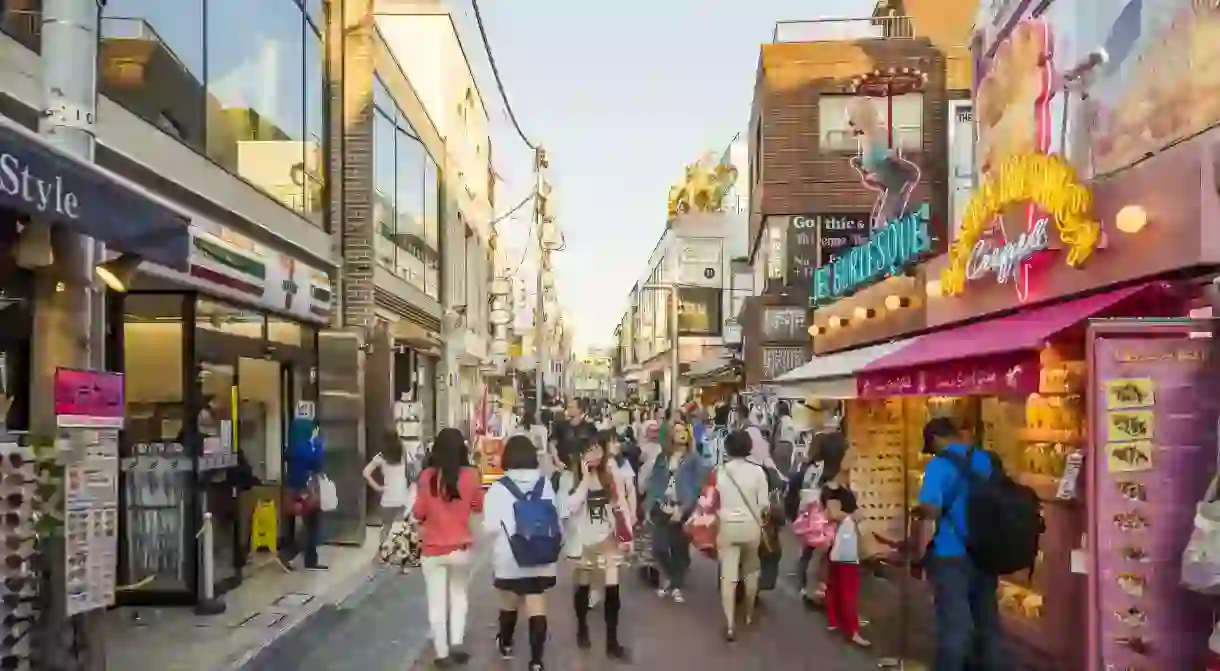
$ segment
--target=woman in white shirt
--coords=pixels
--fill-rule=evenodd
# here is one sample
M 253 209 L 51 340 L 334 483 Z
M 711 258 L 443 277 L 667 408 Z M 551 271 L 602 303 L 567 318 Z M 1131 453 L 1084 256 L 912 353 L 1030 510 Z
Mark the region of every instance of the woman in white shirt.
M 791 415 L 790 404 L 786 401 L 778 401 L 776 408 L 777 419 L 775 429 L 776 433 L 775 440 L 775 448 L 772 457 L 783 476 L 787 478 L 793 467 L 793 457 L 795 453 L 795 446 L 797 439 L 797 433 L 795 423 Z
M 721 603 L 726 622 L 725 639 L 731 641 L 735 640 L 735 612 L 737 583 L 743 581 L 745 589 L 744 611 L 746 625 L 751 624 L 759 590 L 759 550 L 763 537 L 763 525 L 769 499 L 768 479 L 762 467 L 750 461 L 753 443 L 746 431 L 734 431 L 725 440 L 726 463 L 717 469 L 715 479 L 719 503 L 719 519 L 718 556 L 720 564 L 720 584 Z
M 575 590 L 573 603 L 577 622 L 577 644 L 582 650 L 592 647 L 587 620 L 591 604 L 591 595 L 595 582 L 601 582 L 605 591 L 603 610 L 605 619 L 607 655 L 612 659 L 627 660 L 630 656 L 618 638 L 618 626 L 621 612 L 620 571 L 631 544 L 619 541 L 616 526 L 620 523 L 630 526 L 635 509 L 629 500 L 632 493 L 609 451 L 614 431 L 603 431 L 590 443 L 580 445 L 579 483 L 573 471 L 565 471 L 560 480 L 560 510 L 567 520 L 565 535 L 565 554 L 573 562 Z
M 383 544 L 388 537 L 394 523 L 403 519 L 406 509 L 414 503 L 410 499 L 407 472 L 407 466 L 400 438 L 394 432 L 387 432 L 383 439 L 382 450 L 367 464 L 362 473 L 365 480 L 372 489 L 380 495 L 381 526 L 380 540 Z M 374 473 L 380 473 L 380 483 L 374 477 Z
M 492 557 L 494 582 L 501 602 L 496 647 L 502 659 L 511 659 L 513 655 L 513 642 L 519 611 L 523 605 L 527 615 L 530 653 L 529 671 L 544 671 L 543 656 L 547 638 L 548 624 L 545 606 L 545 593 L 557 583 L 557 564 L 523 567 L 516 561 L 509 539 L 516 530 L 515 504 L 519 500 L 500 480 L 488 489 L 484 503 L 483 531 L 494 538 Z M 528 437 L 520 435 L 510 438 L 506 443 L 502 459 L 505 475 L 523 492 L 531 492 L 542 479 L 542 500 L 555 501 L 555 492 L 548 478 L 539 470 L 538 450 Z

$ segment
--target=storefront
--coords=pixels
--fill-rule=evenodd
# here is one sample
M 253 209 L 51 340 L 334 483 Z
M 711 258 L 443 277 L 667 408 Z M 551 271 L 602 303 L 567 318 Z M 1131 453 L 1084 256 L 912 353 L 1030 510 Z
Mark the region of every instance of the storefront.
M 198 535 L 205 513 L 212 513 L 214 587 L 219 594 L 239 584 L 250 571 L 251 564 L 268 562 L 276 551 L 286 443 L 293 418 L 315 419 L 318 396 L 318 332 L 330 315 L 331 289 L 328 273 L 204 219 L 192 227 L 190 266 L 184 274 L 146 263 L 128 292 L 110 294 L 112 329 L 108 349 L 113 367 L 126 375 L 127 426 L 122 441 L 120 583 L 139 586 L 122 593 L 121 601 L 134 604 L 193 604 L 200 596 Z
M 1082 16 L 1078 3 L 1055 3 L 1037 20 L 1015 15 L 986 30 L 1015 46 L 983 45 L 976 108 L 1004 112 L 981 114 L 977 135 L 980 178 L 949 253 L 910 269 L 884 270 L 891 277 L 871 286 L 822 285 L 823 291 L 852 290 L 814 312 L 815 358 L 809 370 L 788 380 L 842 398 L 845 380 L 855 381 L 855 398 L 846 402 L 848 438 L 860 457 L 851 477 L 862 505 L 871 506 L 866 528 L 885 537 L 902 538 L 927 457 L 921 454 L 923 424 L 933 416 L 952 416 L 980 445 L 997 453 L 1010 473 L 1041 495 L 1047 528 L 1033 576 L 1005 577 L 999 593 L 1005 635 L 1027 668 L 1069 671 L 1109 668 L 1201 669 L 1216 605 L 1179 587 L 1180 560 L 1195 508 L 1216 468 L 1215 322 L 1195 322 L 1188 315 L 1215 315 L 1204 296 L 1220 263 L 1220 241 L 1212 225 L 1220 216 L 1217 170 L 1220 136 L 1215 131 L 1153 140 L 1124 128 L 1121 143 L 1082 123 L 1052 134 L 1063 91 L 1013 101 L 1004 81 L 990 75 L 1056 75 L 1040 81 L 1061 81 L 1093 67 L 1092 63 L 1055 63 L 1051 55 L 1075 53 L 1055 46 L 1050 24 L 1079 26 L 1054 12 Z M 870 346 L 895 348 L 836 378 L 817 371 Z M 927 663 L 919 618 L 907 618 L 899 655 Z M 1124 97 L 1127 84 L 1115 82 L 1075 113 L 1085 116 Z M 1121 162 L 1115 143 L 1148 144 Z M 842 268 L 849 277 L 874 278 L 863 265 Z M 1076 171 L 1097 168 L 1097 157 L 1104 154 L 1108 175 Z M 1073 153 L 1087 138 L 1104 141 L 1089 152 Z M 1002 65 L 996 60 L 1021 54 L 1037 57 Z M 1027 120 L 1013 105 L 1029 105 Z M 1099 10 L 1099 24 L 1114 18 Z M 1185 20 L 1175 30 L 1194 30 Z

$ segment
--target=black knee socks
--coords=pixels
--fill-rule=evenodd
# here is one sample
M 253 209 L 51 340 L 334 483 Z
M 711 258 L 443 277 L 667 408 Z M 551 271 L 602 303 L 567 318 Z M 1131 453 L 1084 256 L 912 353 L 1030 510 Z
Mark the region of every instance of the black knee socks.
M 587 635 L 588 631 L 587 622 L 587 616 L 590 606 L 590 596 L 591 588 L 587 585 L 578 585 L 575 590 L 573 600 L 574 609 L 577 620 L 578 629 L 578 633 Z
M 512 647 L 518 616 L 517 610 L 501 610 L 499 613 L 499 637 L 501 645 Z
M 608 585 L 605 589 L 604 615 L 605 619 L 607 636 L 607 645 L 613 647 L 619 645 L 618 636 L 618 628 L 621 603 L 620 587 L 617 585 Z
M 528 622 L 530 654 L 530 663 L 542 663 L 547 635 L 548 622 L 545 615 L 530 616 Z

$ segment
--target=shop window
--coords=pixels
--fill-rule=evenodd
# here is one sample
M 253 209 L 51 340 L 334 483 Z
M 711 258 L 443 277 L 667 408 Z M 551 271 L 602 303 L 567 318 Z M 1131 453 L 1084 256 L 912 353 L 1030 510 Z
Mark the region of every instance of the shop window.
M 305 184 L 312 182 L 302 174 L 320 172 L 317 158 L 320 152 L 307 130 L 320 131 L 323 125 L 319 109 L 317 123 L 307 123 L 307 106 L 319 105 L 322 96 L 306 84 L 306 70 L 315 77 L 322 69 L 304 66 L 307 52 L 320 57 L 321 49 L 306 49 L 305 33 L 314 34 L 298 5 L 291 0 L 265 0 L 253 3 L 246 0 L 207 0 L 205 19 L 208 25 L 206 50 L 207 126 L 206 151 L 211 158 L 300 214 L 309 210 Z
M 892 102 L 892 119 L 887 123 L 888 105 L 885 98 L 870 98 L 883 125 L 892 125 L 894 146 L 905 151 L 922 151 L 923 93 L 911 93 L 893 97 Z M 819 147 L 824 151 L 855 152 L 859 147 L 859 139 L 849 124 L 847 112 L 850 104 L 859 100 L 860 96 L 842 95 L 824 95 L 819 98 L 818 108 L 819 122 Z
M 182 0 L 170 3 L 157 0 L 111 0 L 104 5 L 100 26 L 99 57 L 99 87 L 108 97 L 183 142 L 199 150 L 205 148 L 205 107 L 207 99 L 204 82 L 204 0 Z
M 187 446 L 189 415 L 185 397 L 184 298 L 182 294 L 135 294 L 122 297 L 123 317 L 122 334 L 126 424 L 121 447 L 123 456 L 134 459 L 123 472 L 124 539 L 125 548 L 121 582 L 134 583 L 153 578 L 141 589 L 187 591 L 194 587 L 186 582 L 193 534 L 188 513 L 192 493 L 191 464 Z
M 698 288 L 684 287 L 678 289 L 678 312 L 677 319 L 680 336 L 719 336 L 721 331 L 721 290 L 717 288 Z
M 245 338 L 262 339 L 264 335 L 264 317 L 262 313 L 250 310 L 243 310 L 225 303 L 206 299 L 199 299 L 196 310 L 196 326 L 201 330 L 227 334 Z
M 267 322 L 267 337 L 270 342 L 300 347 L 304 346 L 302 327 L 299 323 L 269 315 Z
M 40 49 L 41 16 L 42 0 L 4 0 L 0 5 L 0 30 L 11 36 L 29 49 L 36 51 Z

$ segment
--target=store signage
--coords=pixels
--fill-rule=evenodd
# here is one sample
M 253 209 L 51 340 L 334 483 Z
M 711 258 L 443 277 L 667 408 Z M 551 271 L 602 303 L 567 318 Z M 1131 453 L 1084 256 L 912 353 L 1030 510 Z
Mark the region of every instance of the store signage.
M 802 347 L 764 347 L 762 351 L 763 363 L 763 379 L 772 380 L 803 365 L 809 361 L 809 355 L 806 349 Z
M 863 372 L 857 375 L 858 392 L 861 397 L 999 395 L 1011 394 L 1020 395 L 1038 393 L 1040 364 L 1036 354 L 1022 354 L 1016 356 L 994 357 L 948 362 L 923 367 L 891 371 Z
M 55 371 L 53 380 L 54 396 L 54 409 L 59 425 L 86 426 L 121 428 L 125 414 L 123 375 L 116 373 L 59 368 Z
M 188 220 L 173 210 L 121 184 L 100 168 L 80 162 L 62 154 L 40 140 L 26 136 L 18 130 L 0 125 L 0 205 L 24 214 L 37 215 L 72 228 L 76 232 L 99 239 L 116 251 L 137 253 L 145 259 L 178 270 L 185 269 L 189 246 Z
M 986 239 L 978 241 L 972 250 L 966 268 L 966 275 L 968 280 L 977 280 L 989 274 L 994 274 L 998 283 L 1018 280 L 1018 272 L 1022 263 L 1038 252 L 1046 250 L 1049 244 L 1048 233 L 1049 220 L 1041 217 L 1029 232 L 1022 232 L 1016 240 L 997 245 L 993 241 Z
M 908 215 L 891 221 L 873 233 L 865 244 L 854 247 L 831 264 L 815 271 L 812 297 L 814 304 L 821 304 L 850 294 L 881 279 L 899 273 L 902 268 L 918 261 L 931 250 L 931 239 L 928 227 L 930 212 L 929 206 L 925 204 Z

